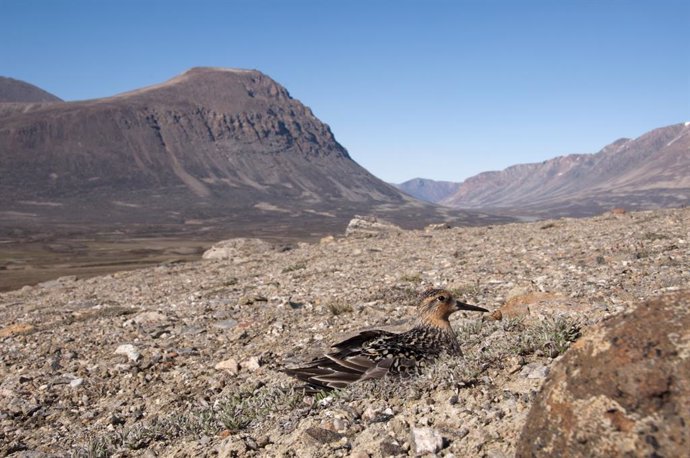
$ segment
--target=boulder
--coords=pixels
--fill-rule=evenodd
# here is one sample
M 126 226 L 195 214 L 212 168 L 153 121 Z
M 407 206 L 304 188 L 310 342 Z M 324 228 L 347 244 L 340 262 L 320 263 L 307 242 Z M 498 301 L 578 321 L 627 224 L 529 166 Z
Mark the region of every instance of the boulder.
M 517 456 L 686 456 L 690 440 L 690 290 L 654 298 L 640 305 L 631 312 L 614 316 L 599 324 L 572 346 L 552 369 L 528 416 L 517 447 Z
M 355 217 L 349 222 L 345 233 L 346 237 L 364 238 L 385 236 L 391 234 L 401 233 L 402 229 L 398 226 L 386 221 L 380 220 L 374 216 L 363 216 L 355 215 Z
M 265 252 L 272 250 L 273 246 L 269 243 L 260 239 L 250 238 L 236 238 L 232 239 L 226 240 L 217 243 L 203 253 L 202 258 L 208 260 L 222 260 L 227 259 L 231 260 L 240 257 L 245 257 L 251 254 Z

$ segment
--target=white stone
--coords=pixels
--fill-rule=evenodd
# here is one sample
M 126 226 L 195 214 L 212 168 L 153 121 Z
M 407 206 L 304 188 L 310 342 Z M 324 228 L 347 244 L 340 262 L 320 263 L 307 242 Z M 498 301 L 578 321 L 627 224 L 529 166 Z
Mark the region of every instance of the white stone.
M 413 445 L 416 456 L 419 456 L 427 454 L 433 454 L 441 450 L 443 446 L 443 439 L 440 433 L 436 430 L 432 428 L 424 427 L 419 428 L 413 427 L 411 429 L 411 441 Z
M 217 363 L 214 367 L 218 370 L 225 370 L 232 374 L 237 374 L 239 371 L 239 365 L 235 358 L 231 358 Z
M 119 346 L 115 351 L 115 354 L 119 354 L 127 356 L 130 361 L 136 362 L 141 356 L 139 351 L 134 345 L 130 344 L 124 344 Z
M 133 319 L 133 321 L 138 324 L 149 324 L 165 322 L 169 321 L 167 316 L 157 311 L 147 311 L 137 314 Z
M 253 372 L 259 369 L 260 365 L 259 358 L 254 356 L 246 360 L 241 363 L 241 367 L 251 372 Z

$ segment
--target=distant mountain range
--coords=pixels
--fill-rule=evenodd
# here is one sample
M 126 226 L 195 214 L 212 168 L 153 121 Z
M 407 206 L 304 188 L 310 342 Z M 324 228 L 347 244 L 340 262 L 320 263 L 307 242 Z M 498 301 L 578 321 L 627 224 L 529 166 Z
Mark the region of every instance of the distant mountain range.
M 0 103 L 27 103 L 50 102 L 58 102 L 62 100 L 54 95 L 49 93 L 44 90 L 25 82 L 11 78 L 0 76 Z
M 0 217 L 0 232 L 14 230 L 19 226 L 33 230 L 62 227 L 67 231 L 119 230 L 123 227 L 156 227 L 175 231 L 181 227 L 202 231 L 219 230 L 256 235 L 280 235 L 297 231 L 308 236 L 341 229 L 355 213 L 378 214 L 405 226 L 421 226 L 427 221 L 447 220 L 468 224 L 505 220 L 471 212 L 455 211 L 417 201 L 382 181 L 357 164 L 335 139 L 329 127 L 271 78 L 254 70 L 194 68 L 164 83 L 107 98 L 67 103 L 33 86 L 7 78 L 0 80 Z
M 397 188 L 418 199 L 434 203 L 438 203 L 451 196 L 459 189 L 461 183 L 445 181 L 438 181 L 430 179 L 419 178 L 415 178 L 400 184 L 394 184 Z
M 562 156 L 539 163 L 514 165 L 502 171 L 484 172 L 458 183 L 437 182 L 423 179 L 410 180 L 399 187 L 410 195 L 454 208 L 474 209 L 511 215 L 541 217 L 595 215 L 618 206 L 629 210 L 690 205 L 690 123 L 681 123 L 653 130 L 635 139 L 619 139 L 595 154 L 577 154 Z M 455 184 L 455 191 L 444 195 Z

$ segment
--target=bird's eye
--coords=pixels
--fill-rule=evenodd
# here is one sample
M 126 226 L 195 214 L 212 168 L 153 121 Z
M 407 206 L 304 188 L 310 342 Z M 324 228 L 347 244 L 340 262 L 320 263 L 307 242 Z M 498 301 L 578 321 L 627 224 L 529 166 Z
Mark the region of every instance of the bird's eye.
M 439 296 L 438 299 L 439 301 L 444 302 L 446 301 L 446 297 L 442 295 L 443 296 Z

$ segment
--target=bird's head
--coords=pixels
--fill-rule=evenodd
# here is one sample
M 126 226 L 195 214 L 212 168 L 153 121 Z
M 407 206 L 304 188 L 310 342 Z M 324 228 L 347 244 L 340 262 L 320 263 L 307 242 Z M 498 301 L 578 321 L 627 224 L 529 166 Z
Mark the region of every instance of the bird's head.
M 431 288 L 424 291 L 420 297 L 418 309 L 418 314 L 421 321 L 435 326 L 444 327 L 449 326 L 448 319 L 452 313 L 463 310 L 470 311 L 488 312 L 487 309 L 457 301 L 449 291 L 444 289 Z

